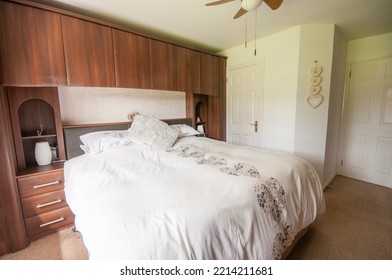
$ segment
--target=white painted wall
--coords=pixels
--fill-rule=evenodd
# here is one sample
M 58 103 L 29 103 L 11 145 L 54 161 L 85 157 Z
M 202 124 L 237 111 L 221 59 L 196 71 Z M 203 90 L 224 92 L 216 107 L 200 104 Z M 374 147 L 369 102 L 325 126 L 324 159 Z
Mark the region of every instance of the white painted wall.
M 375 59 L 392 56 L 392 33 L 385 34 L 354 40 L 348 42 L 347 55 L 347 59 L 348 65 L 355 61 L 364 60 Z
M 327 139 L 333 139 L 339 135 L 340 114 L 329 118 L 329 114 L 335 114 L 341 110 L 339 106 L 343 90 L 343 83 L 334 76 L 338 84 L 331 84 L 332 76 L 334 48 L 338 47 L 340 51 L 335 61 L 345 52 L 343 40 L 340 40 L 338 45 L 334 45 L 335 39 L 335 26 L 331 23 L 321 25 L 308 25 L 298 26 L 261 39 L 257 41 L 257 56 L 253 56 L 252 44 L 246 49 L 242 46 L 223 51 L 222 54 L 228 56 L 228 68 L 239 64 L 248 63 L 261 58 L 265 59 L 264 120 L 262 125 L 263 141 L 263 148 L 283 151 L 299 155 L 309 161 L 315 167 L 324 186 L 325 186 L 332 170 L 336 175 L 336 159 L 338 151 L 338 144 L 327 145 Z M 315 59 L 323 70 L 322 76 L 323 80 L 321 84 L 324 101 L 318 108 L 314 109 L 307 104 L 306 98 L 309 93 L 310 68 L 314 66 Z M 342 64 L 335 63 L 335 67 L 339 67 L 344 79 L 344 58 Z M 332 88 L 334 92 L 332 100 L 330 97 Z M 327 152 L 332 154 L 331 158 L 326 156 Z M 328 176 L 324 176 L 324 171 L 328 171 Z M 332 132 L 328 135 L 329 128 Z
M 264 148 L 278 150 L 293 153 L 295 141 L 294 137 L 295 133 L 295 123 L 297 84 L 299 54 L 300 42 L 299 40 L 300 28 L 296 27 L 273 36 L 268 37 L 268 44 L 266 44 L 266 59 L 264 99 L 264 108 L 263 139 L 262 141 Z
M 335 176 L 340 173 L 340 161 L 339 150 L 342 122 L 342 111 L 344 91 L 346 63 L 347 45 L 347 41 L 338 30 L 335 29 L 334 44 L 334 51 L 333 55 L 331 79 L 330 100 L 330 104 L 328 114 L 328 121 L 326 145 L 323 180 L 325 185 L 332 181 Z
M 325 176 L 324 171 L 326 155 L 328 124 L 330 105 L 332 67 L 334 48 L 334 42 L 335 26 L 331 24 L 325 25 L 305 25 L 301 26 L 299 59 L 298 68 L 298 82 L 295 125 L 295 154 L 300 156 L 311 162 L 318 172 L 321 182 L 325 184 Z M 315 109 L 308 104 L 306 100 L 310 94 L 309 89 L 311 85 L 309 80 L 311 76 L 310 69 L 316 65 L 315 60 L 323 70 L 320 76 L 322 77 L 320 94 L 323 98 L 321 105 Z M 339 152 L 336 146 L 335 155 Z M 343 86 L 341 89 L 341 97 L 343 92 Z

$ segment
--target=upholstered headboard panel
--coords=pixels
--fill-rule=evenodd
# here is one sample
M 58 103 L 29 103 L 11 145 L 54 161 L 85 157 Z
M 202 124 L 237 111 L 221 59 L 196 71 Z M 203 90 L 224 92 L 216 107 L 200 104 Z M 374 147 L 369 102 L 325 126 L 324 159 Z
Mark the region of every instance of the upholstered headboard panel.
M 81 135 L 92 132 L 98 131 L 121 130 L 125 130 L 129 128 L 131 124 L 128 122 L 124 123 L 119 123 L 97 124 L 75 125 L 69 125 L 63 126 L 63 130 L 66 152 L 66 156 L 68 160 L 72 158 L 84 154 L 83 150 L 81 150 L 80 145 L 82 145 L 80 138 Z M 186 124 L 192 126 L 192 119 L 188 118 L 183 118 L 179 119 L 162 120 L 169 124 Z

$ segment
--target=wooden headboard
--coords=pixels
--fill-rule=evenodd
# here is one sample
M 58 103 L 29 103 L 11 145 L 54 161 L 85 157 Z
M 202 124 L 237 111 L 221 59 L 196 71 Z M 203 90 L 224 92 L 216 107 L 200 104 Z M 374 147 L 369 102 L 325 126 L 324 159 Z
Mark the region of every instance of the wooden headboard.
M 115 123 L 93 124 L 67 125 L 63 126 L 64 142 L 65 142 L 66 158 L 69 159 L 83 154 L 84 153 L 80 146 L 82 143 L 80 139 L 80 136 L 87 133 L 98 131 L 123 130 L 127 130 L 131 124 L 130 122 L 119 122 Z M 173 124 L 186 124 L 192 126 L 192 118 L 182 118 L 178 119 L 161 120 L 170 125 Z

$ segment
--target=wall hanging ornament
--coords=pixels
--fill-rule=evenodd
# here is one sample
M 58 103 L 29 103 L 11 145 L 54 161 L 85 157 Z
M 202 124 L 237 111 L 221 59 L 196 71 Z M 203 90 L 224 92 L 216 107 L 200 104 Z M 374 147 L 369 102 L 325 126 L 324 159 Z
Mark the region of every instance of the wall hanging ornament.
M 317 65 L 317 60 L 313 63 L 315 63 L 314 67 L 311 68 L 310 71 L 311 76 L 310 81 L 309 95 L 306 98 L 307 103 L 314 109 L 318 107 L 322 104 L 323 100 L 323 96 L 319 94 L 321 92 L 321 88 L 320 84 L 322 80 L 321 74 L 322 72 L 322 68 Z

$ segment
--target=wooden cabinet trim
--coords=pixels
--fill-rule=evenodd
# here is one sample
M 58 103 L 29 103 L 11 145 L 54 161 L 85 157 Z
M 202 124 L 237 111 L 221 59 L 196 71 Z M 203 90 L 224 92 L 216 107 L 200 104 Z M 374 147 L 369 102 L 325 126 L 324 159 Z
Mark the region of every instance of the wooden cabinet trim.
M 19 250 L 25 248 L 28 244 L 21 208 L 18 190 L 15 178 L 16 162 L 14 152 L 14 146 L 12 142 L 12 133 L 8 107 L 7 97 L 2 87 L 0 87 L 0 127 L 3 127 L 0 131 L 0 151 L 2 156 L 0 159 L 1 168 L 0 169 L 0 221 L 0 228 L 2 228 L 0 235 L 0 255 Z

